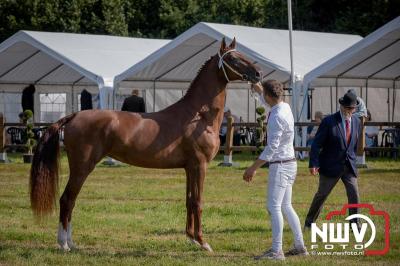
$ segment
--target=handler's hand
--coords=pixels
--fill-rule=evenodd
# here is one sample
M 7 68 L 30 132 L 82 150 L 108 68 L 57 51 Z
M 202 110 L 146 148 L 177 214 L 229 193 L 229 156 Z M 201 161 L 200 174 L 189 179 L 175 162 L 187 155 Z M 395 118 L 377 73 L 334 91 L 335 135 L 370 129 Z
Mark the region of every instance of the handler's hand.
M 251 182 L 253 178 L 256 173 L 256 169 L 255 171 L 253 167 L 248 167 L 250 168 L 247 168 L 243 175 L 243 180 L 245 180 L 247 182 Z
M 252 84 L 251 85 L 251 90 L 255 91 L 260 94 L 264 93 L 263 92 L 263 88 L 261 84 L 260 83 L 259 81 L 258 83 Z
M 310 173 L 315 176 L 319 171 L 319 168 L 315 167 L 311 168 L 309 168 Z

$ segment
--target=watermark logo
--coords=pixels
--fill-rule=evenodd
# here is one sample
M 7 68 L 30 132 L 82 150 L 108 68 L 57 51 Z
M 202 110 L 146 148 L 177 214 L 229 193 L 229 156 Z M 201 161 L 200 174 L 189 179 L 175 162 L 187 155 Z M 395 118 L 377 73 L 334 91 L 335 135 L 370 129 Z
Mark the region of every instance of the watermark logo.
M 345 204 L 341 210 L 329 212 L 325 219 L 329 221 L 336 216 L 345 216 L 348 209 L 353 208 L 363 208 L 368 209 L 369 216 L 362 214 L 353 214 L 345 218 L 345 222 L 324 222 L 320 228 L 315 222 L 311 226 L 311 250 L 322 249 L 326 251 L 331 251 L 338 248 L 342 251 L 338 251 L 324 253 L 321 255 L 333 255 L 337 254 L 350 255 L 358 255 L 363 254 L 368 256 L 373 255 L 384 255 L 389 251 L 390 235 L 390 222 L 388 213 L 384 211 L 376 211 L 371 204 Z M 375 241 L 377 229 L 373 220 L 379 217 L 383 217 L 385 223 L 384 227 L 385 243 L 383 249 L 368 249 Z M 349 223 L 349 221 L 358 219 L 358 225 L 355 223 Z M 351 233 L 356 244 L 350 244 L 351 240 Z M 348 251 L 352 249 L 352 253 Z

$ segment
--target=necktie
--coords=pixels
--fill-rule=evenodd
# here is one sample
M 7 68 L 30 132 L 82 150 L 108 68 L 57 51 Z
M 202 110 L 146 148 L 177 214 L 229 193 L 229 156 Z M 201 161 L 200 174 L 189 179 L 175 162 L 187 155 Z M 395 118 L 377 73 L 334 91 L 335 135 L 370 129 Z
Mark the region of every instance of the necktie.
M 346 131 L 346 141 L 347 145 L 349 145 L 351 137 L 350 125 L 350 121 L 346 119 L 345 121 Z

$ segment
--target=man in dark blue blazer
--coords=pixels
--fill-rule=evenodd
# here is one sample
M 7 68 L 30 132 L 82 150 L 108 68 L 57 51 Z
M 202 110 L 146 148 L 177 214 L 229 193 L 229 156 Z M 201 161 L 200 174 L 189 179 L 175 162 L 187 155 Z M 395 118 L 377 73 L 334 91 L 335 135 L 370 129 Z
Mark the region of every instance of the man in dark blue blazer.
M 347 92 L 343 97 L 339 99 L 340 107 L 340 111 L 328 116 L 322 120 L 317 132 L 311 148 L 309 163 L 309 170 L 312 175 L 319 173 L 319 185 L 318 190 L 314 197 L 305 221 L 305 229 L 310 228 L 312 223 L 314 223 L 318 216 L 326 199 L 339 180 L 340 178 L 345 186 L 348 199 L 348 203 L 354 204 L 359 203 L 359 199 L 357 179 L 358 174 L 356 166 L 356 154 L 361 126 L 360 120 L 356 116 L 352 115 L 358 105 L 357 96 L 351 92 Z M 353 208 L 348 210 L 350 215 L 358 212 L 357 208 Z M 356 218 L 351 222 L 357 222 Z

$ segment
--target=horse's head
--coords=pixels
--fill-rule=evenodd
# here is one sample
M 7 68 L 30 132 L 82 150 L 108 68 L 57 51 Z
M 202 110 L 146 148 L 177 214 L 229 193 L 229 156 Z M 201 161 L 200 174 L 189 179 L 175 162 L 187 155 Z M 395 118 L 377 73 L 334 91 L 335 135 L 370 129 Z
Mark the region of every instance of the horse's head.
M 223 38 L 219 53 L 218 51 L 219 61 L 218 66 L 222 71 L 225 77 L 228 82 L 236 80 L 248 81 L 252 83 L 256 83 L 261 81 L 262 75 L 261 71 L 259 71 L 259 68 L 252 63 L 242 54 L 235 49 L 236 45 L 236 39 L 234 38 L 230 45 L 226 47 L 225 38 Z

